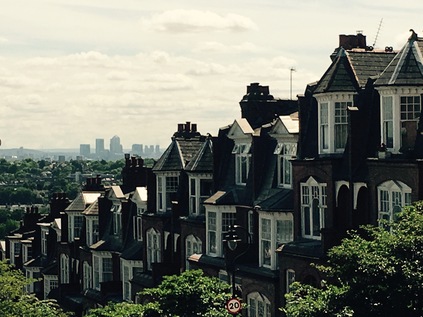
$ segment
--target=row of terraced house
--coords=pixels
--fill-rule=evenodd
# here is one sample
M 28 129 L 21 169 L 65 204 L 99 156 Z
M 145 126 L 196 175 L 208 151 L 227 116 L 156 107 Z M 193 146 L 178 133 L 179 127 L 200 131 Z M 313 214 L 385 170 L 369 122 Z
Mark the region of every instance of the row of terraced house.
M 230 281 L 225 258 L 224 237 L 230 225 L 237 224 L 246 230 L 240 235 L 249 246 L 244 255 L 237 260 L 235 284 L 237 293 L 247 305 L 242 316 L 282 316 L 279 308 L 284 305 L 284 295 L 294 280 L 318 286 L 323 278 L 310 263 L 323 263 L 327 250 L 340 242 L 348 229 L 357 228 L 362 224 L 377 224 L 379 219 L 392 219 L 403 206 L 423 198 L 423 123 L 421 117 L 423 89 L 423 41 L 413 32 L 401 50 L 376 49 L 366 45 L 366 37 L 362 34 L 339 36 L 339 46 L 330 56 L 329 66 L 319 81 L 309 84 L 297 100 L 284 100 L 273 98 L 268 87 L 252 82 L 240 102 L 241 116 L 220 129 L 216 136 L 199 133 L 195 123 L 178 124 L 169 146 L 152 168 L 145 167 L 142 158 L 125 156 L 122 186 L 103 187 L 99 177 L 89 179 L 76 199 L 69 201 L 64 193 L 58 193 L 51 198 L 49 215 L 40 215 L 36 208 L 28 208 L 20 228 L 11 233 L 1 245 L 3 257 L 24 271 L 26 276 L 41 278 L 27 288 L 42 298 L 55 298 L 65 307 L 81 315 L 88 309 L 114 301 L 136 301 L 139 290 L 158 285 L 163 276 L 198 267 L 208 275 Z

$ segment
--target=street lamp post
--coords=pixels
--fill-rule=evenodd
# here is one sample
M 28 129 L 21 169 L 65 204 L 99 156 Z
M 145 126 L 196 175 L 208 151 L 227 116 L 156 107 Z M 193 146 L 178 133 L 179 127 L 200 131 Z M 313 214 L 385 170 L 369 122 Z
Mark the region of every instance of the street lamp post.
M 240 301 L 237 299 L 236 292 L 235 274 L 236 270 L 236 261 L 242 256 L 247 253 L 251 244 L 251 236 L 247 229 L 239 225 L 233 224 L 235 225 L 230 225 L 223 241 L 225 244 L 225 254 L 227 269 L 227 271 L 231 271 L 232 293 L 232 298 L 228 301 L 227 306 L 228 311 L 235 316 L 238 314 L 241 309 Z M 243 231 L 247 237 L 246 246 L 239 251 L 239 246 L 242 240 L 238 234 L 239 231 Z

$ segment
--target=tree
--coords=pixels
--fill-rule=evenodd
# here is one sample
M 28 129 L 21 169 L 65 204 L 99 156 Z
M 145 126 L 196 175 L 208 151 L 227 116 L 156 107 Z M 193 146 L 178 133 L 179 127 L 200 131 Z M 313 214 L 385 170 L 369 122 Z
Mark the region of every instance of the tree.
M 24 290 L 26 285 L 31 281 L 25 278 L 22 272 L 13 268 L 12 266 L 4 262 L 0 262 L 0 316 L 9 317 L 25 316 L 34 317 L 65 317 L 70 315 L 66 313 L 58 306 L 56 302 L 49 300 L 39 300 L 32 294 L 27 294 Z
M 179 275 L 165 276 L 163 281 L 158 287 L 144 290 L 140 295 L 151 302 L 157 303 L 164 316 L 190 317 L 194 316 L 215 317 L 232 316 L 225 310 L 225 303 L 231 297 L 230 292 L 230 285 L 214 277 L 208 277 L 200 270 L 191 270 L 183 272 Z
M 225 303 L 231 296 L 229 292 L 230 286 L 216 278 L 204 276 L 202 270 L 190 270 L 179 275 L 165 276 L 161 284 L 157 287 L 144 290 L 140 294 L 142 298 L 143 304 L 121 303 L 109 303 L 107 306 L 90 310 L 86 317 L 106 317 L 110 316 L 117 317 L 166 317 L 170 316 L 175 317 L 193 317 L 197 316 L 208 317 L 227 317 L 232 316 L 225 310 Z
M 331 249 L 328 254 L 328 265 L 317 267 L 328 276 L 328 281 L 323 281 L 321 289 L 297 283 L 293 283 L 293 291 L 286 295 L 287 303 L 284 310 L 288 317 L 347 316 L 406 316 L 415 317 L 423 315 L 423 259 L 423 202 L 418 202 L 412 206 L 404 208 L 394 223 L 385 223 L 378 227 L 368 226 L 362 228 L 363 233 L 351 232 L 349 237 L 343 240 L 341 244 Z

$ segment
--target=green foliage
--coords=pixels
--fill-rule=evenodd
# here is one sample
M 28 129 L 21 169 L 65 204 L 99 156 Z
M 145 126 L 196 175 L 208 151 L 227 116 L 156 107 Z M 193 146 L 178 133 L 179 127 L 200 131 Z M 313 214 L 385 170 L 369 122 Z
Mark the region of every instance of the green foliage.
M 31 281 L 26 279 L 22 272 L 13 268 L 12 266 L 4 262 L 0 262 L 0 316 L 5 317 L 19 317 L 23 316 L 30 317 L 65 317 L 69 315 L 62 311 L 58 305 L 54 301 L 48 300 L 38 300 L 34 295 L 25 293 L 24 288 Z
M 157 304 L 164 316 L 185 317 L 203 316 L 204 317 L 221 317 L 232 316 L 226 312 L 225 304 L 230 297 L 230 286 L 216 278 L 205 276 L 201 270 L 190 270 L 178 275 L 166 276 L 162 282 L 158 287 L 144 290 L 140 294 L 144 299 Z
M 143 305 L 123 302 L 121 303 L 109 303 L 107 306 L 90 310 L 85 317 L 147 317 L 143 314 L 149 307 Z
M 226 312 L 225 304 L 231 296 L 229 292 L 230 286 L 216 278 L 209 277 L 205 276 L 201 270 L 191 270 L 178 275 L 166 276 L 163 281 L 158 287 L 144 290 L 140 294 L 142 297 L 144 304 L 122 303 L 109 303 L 106 307 L 91 309 L 85 317 L 181 317 L 193 317 L 197 316 L 208 317 L 227 317 L 232 316 Z
M 323 287 L 319 289 L 303 285 L 296 285 L 291 293 L 286 295 L 287 304 L 284 310 L 288 317 L 309 316 L 423 316 L 423 267 L 423 203 L 419 202 L 413 206 L 407 207 L 399 214 L 396 222 L 384 227 L 376 227 L 368 226 L 363 228 L 364 233 L 350 232 L 350 237 L 343 240 L 342 244 L 331 249 L 328 254 L 329 260 L 326 266 L 319 267 L 334 283 L 324 283 Z

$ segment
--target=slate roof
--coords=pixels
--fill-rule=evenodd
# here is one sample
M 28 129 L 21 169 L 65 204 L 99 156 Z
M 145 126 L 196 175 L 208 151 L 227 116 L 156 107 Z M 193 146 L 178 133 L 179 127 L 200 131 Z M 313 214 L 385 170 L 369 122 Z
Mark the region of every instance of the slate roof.
M 270 191 L 265 195 L 261 196 L 254 204 L 260 206 L 262 210 L 269 211 L 292 211 L 294 206 L 293 205 L 293 191 L 290 189 L 275 189 Z
M 337 55 L 328 69 L 317 84 L 314 93 L 339 92 L 356 92 L 360 87 L 364 87 L 369 78 L 380 75 L 394 57 L 396 53 L 381 51 L 367 51 L 363 49 L 355 49 L 346 51 L 342 46 L 338 51 Z
M 98 200 L 97 200 L 93 203 L 82 212 L 82 214 L 87 215 L 94 215 L 92 216 L 98 215 L 99 211 L 98 204 Z
M 154 166 L 152 171 L 179 171 L 185 169 L 187 165 L 193 158 L 202 146 L 204 142 L 204 137 L 199 137 L 197 136 L 192 138 L 174 138 L 169 146 Z
M 188 164 L 186 168 L 187 171 L 206 172 L 212 172 L 213 162 L 213 151 L 212 142 L 210 138 L 208 138 L 202 145 L 201 147 L 194 156 Z
M 394 85 L 406 85 L 408 86 L 423 85 L 423 60 L 422 56 L 423 52 L 423 39 L 419 38 L 415 39 L 411 37 L 401 50 L 393 59 L 380 76 L 375 83 L 376 86 Z

